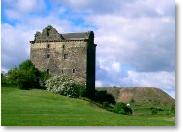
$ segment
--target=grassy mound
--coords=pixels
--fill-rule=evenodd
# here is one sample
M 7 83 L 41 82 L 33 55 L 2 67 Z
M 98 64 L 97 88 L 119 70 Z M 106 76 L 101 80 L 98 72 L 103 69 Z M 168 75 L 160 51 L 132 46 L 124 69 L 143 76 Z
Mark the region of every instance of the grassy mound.
M 108 87 L 98 87 L 97 90 L 105 90 L 108 92 L 106 93 L 112 94 L 117 102 L 130 103 L 130 104 L 133 109 L 133 114 L 138 115 L 147 115 L 152 114 L 152 109 L 159 109 L 157 113 L 160 115 L 163 115 L 172 114 L 171 111 L 172 108 L 175 104 L 175 99 L 174 99 L 161 89 L 152 87 L 114 87 L 116 88 Z
M 174 117 L 164 115 L 160 116 L 155 115 L 139 116 L 129 116 L 116 114 L 105 110 L 98 107 L 90 102 L 79 99 L 74 99 L 67 97 L 59 95 L 54 94 L 48 91 L 35 89 L 31 90 L 21 90 L 16 88 L 10 87 L 2 87 L 2 100 L 1 109 L 2 107 L 1 124 L 4 126 L 145 126 L 170 126 L 175 125 Z

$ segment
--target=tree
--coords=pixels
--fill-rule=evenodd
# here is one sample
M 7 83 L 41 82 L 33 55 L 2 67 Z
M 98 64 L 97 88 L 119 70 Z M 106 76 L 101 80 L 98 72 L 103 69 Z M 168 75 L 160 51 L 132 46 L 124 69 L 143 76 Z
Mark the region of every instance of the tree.
M 18 66 L 20 67 L 11 69 L 8 73 L 8 80 L 12 85 L 16 85 L 17 86 L 21 89 L 39 88 L 43 88 L 42 87 L 40 83 L 40 81 L 45 81 L 46 79 L 45 75 L 36 68 L 35 67 L 31 61 L 29 60 L 27 60 L 23 62 Z
M 5 74 L 1 73 L 1 82 L 2 86 L 4 86 L 8 85 L 7 76 L 6 78 Z

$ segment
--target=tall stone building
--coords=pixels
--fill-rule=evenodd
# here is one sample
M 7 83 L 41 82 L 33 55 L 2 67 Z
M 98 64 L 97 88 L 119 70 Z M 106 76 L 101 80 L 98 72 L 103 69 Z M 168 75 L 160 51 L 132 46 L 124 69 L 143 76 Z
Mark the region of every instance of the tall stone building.
M 95 64 L 96 48 L 96 44 L 94 44 L 94 35 L 93 31 L 78 33 L 68 33 L 62 34 L 58 33 L 56 29 L 49 25 L 45 28 L 44 28 L 42 32 L 36 32 L 34 41 L 30 41 L 30 58 L 33 63 L 36 67 L 37 68 L 42 71 L 46 71 L 53 75 L 63 75 L 63 74 L 74 77 L 74 78 L 78 79 L 83 82 L 86 82 L 87 92 L 88 96 L 92 96 L 94 94 L 95 84 Z

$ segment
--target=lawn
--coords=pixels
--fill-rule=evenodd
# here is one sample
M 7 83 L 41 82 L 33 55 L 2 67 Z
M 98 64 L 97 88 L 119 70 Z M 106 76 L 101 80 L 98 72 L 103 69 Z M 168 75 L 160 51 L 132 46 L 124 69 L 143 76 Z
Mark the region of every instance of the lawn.
M 6 126 L 174 126 L 175 124 L 174 117 L 167 115 L 157 115 L 131 116 L 116 114 L 105 110 L 98 107 L 90 102 L 79 99 L 75 99 L 59 95 L 54 94 L 48 91 L 35 89 L 31 90 L 22 90 L 12 87 L 2 87 L 1 92 L 1 125 Z

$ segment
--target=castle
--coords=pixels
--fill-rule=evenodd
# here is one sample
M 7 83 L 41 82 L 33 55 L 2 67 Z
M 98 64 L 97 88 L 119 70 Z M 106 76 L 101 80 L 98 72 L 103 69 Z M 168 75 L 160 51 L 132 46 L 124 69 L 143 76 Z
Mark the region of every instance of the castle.
M 90 96 L 94 94 L 95 86 L 95 66 L 96 48 L 96 44 L 94 44 L 94 35 L 93 31 L 77 33 L 68 33 L 62 34 L 58 33 L 56 29 L 49 25 L 45 28 L 44 28 L 42 32 L 36 32 L 35 37 L 33 41 L 30 41 L 30 58 L 35 67 L 42 71 L 46 71 L 52 75 L 63 75 L 63 74 L 74 77 L 74 78 L 86 83 L 86 85 L 88 96 Z

